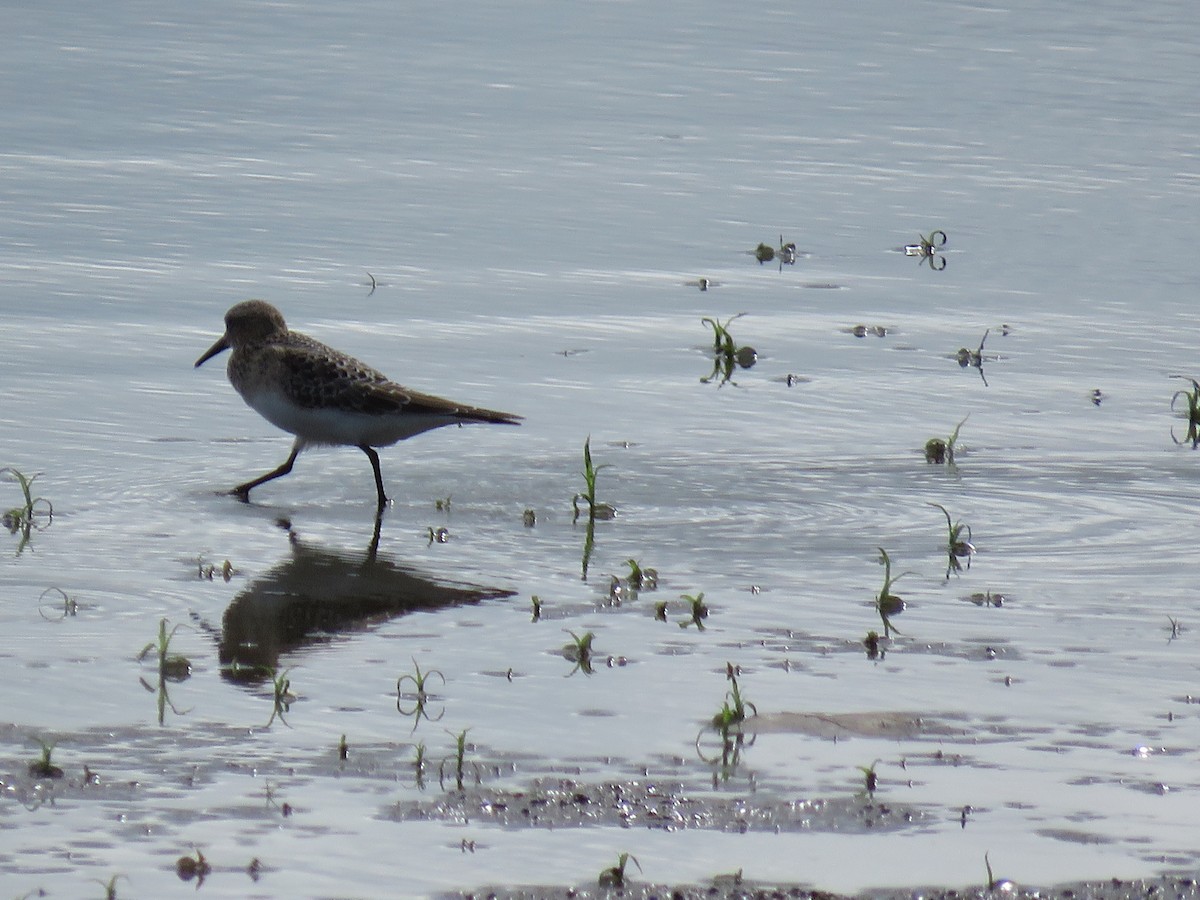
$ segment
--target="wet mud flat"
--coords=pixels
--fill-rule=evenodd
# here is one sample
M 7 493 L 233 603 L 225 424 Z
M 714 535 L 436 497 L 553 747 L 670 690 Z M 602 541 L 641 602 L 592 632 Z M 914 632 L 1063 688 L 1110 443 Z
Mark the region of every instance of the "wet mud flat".
M 837 894 L 799 885 L 757 883 L 729 875 L 705 885 L 667 885 L 628 883 L 621 889 L 593 886 L 544 886 L 521 888 L 487 888 L 475 891 L 441 895 L 462 900 L 583 900 L 587 898 L 620 898 L 624 900 L 792 900 L 866 900 L 970 900 L 993 897 L 1037 898 L 1041 900 L 1140 900 L 1144 898 L 1184 900 L 1200 897 L 1200 883 L 1191 877 L 1168 876 L 1156 879 L 1092 881 L 1072 883 L 1045 888 L 1029 886 L 1009 886 L 966 888 L 902 888 L 867 891 L 856 895 Z

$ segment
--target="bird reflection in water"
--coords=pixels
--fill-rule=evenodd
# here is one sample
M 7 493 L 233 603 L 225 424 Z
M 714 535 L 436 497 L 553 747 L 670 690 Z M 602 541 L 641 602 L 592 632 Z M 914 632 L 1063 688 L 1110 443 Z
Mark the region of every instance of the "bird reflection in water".
M 263 683 L 278 666 L 280 657 L 326 641 L 337 635 L 368 630 L 394 618 L 419 610 L 434 610 L 512 596 L 515 592 L 503 589 L 439 583 L 378 554 L 380 520 L 376 519 L 374 536 L 365 554 L 325 548 L 301 540 L 287 521 L 277 523 L 288 531 L 292 554 L 240 592 L 225 611 L 218 639 L 218 652 L 223 678 L 240 683 Z

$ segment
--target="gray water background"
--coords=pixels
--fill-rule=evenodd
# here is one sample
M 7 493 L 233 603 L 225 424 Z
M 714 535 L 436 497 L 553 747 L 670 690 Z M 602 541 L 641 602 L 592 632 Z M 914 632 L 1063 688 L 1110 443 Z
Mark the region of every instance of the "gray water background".
M 35 473 L 56 520 L 0 566 L 1 712 L 0 890 L 75 895 L 119 872 L 131 896 L 180 892 L 173 860 L 197 846 L 220 868 L 202 888 L 208 896 L 382 896 L 504 883 L 583 882 L 630 850 L 650 880 L 699 880 L 727 870 L 849 891 L 877 885 L 979 883 L 985 850 L 1008 877 L 1034 882 L 1196 869 L 1195 552 L 1196 454 L 1171 440 L 1173 374 L 1194 375 L 1200 23 L 1187 3 L 774 5 L 593 3 L 442 6 L 360 3 L 9 5 L 5 10 L 0 178 L 0 463 Z M 176 635 L 197 671 L 171 694 L 181 711 L 160 727 L 136 656 L 160 621 L 217 623 L 232 599 L 292 557 L 282 516 L 304 541 L 333 553 L 363 552 L 371 537 L 373 496 L 368 465 L 355 450 L 313 451 L 247 507 L 216 493 L 279 464 L 289 441 L 242 405 L 215 364 L 192 370 L 232 303 L 253 295 L 277 304 L 293 326 L 359 356 L 409 386 L 526 415 L 522 429 L 446 429 L 382 453 L 395 505 L 384 518 L 379 554 L 426 577 L 510 589 L 513 598 L 374 623 L 284 657 L 299 698 L 287 722 L 264 730 L 270 694 L 228 683 L 202 627 Z M 393 822 L 392 805 L 423 797 L 406 767 L 417 739 L 439 761 L 466 727 L 481 760 L 511 760 L 511 784 L 551 770 L 599 782 L 649 772 L 705 782 L 692 739 L 722 702 L 730 660 L 761 713 L 912 711 L 959 723 L 966 737 L 945 743 L 762 734 L 724 790 L 789 798 L 852 796 L 875 758 L 885 799 L 922 810 L 918 827 L 899 833 L 735 834 L 605 828 L 510 831 L 467 822 Z M 584 533 L 569 511 L 588 434 L 618 520 L 599 524 L 588 580 L 579 578 Z M 880 545 L 895 558 L 908 608 L 884 662 L 868 662 L 857 642 L 874 627 Z M 59 741 L 54 757 L 77 783 L 85 763 L 121 790 L 45 801 L 22 777 L 40 738 Z M 445 671 L 444 720 L 417 731 L 395 709 L 395 680 L 413 661 Z M 722 388 L 699 382 L 711 369 L 702 317 L 747 314 L 730 327 L 761 359 Z M 944 580 L 944 522 L 933 501 L 970 523 L 979 552 L 969 572 Z M 607 582 L 631 556 L 661 571 L 660 592 L 612 609 Z M 567 679 L 563 629 L 596 631 L 596 648 L 629 664 Z M 650 601 L 703 591 L 712 610 L 706 633 L 653 621 Z M 374 761 L 373 775 L 340 778 L 317 766 L 343 734 Z M 967 416 L 957 474 L 924 464 L 920 447 Z M 937 227 L 951 236 L 941 273 L 896 251 Z M 804 252 L 793 267 L 760 266 L 744 251 L 782 236 Z M 988 330 L 987 382 L 950 358 Z M 80 602 L 79 614 L 59 622 L 39 595 L 56 585 Z M 235 565 L 231 583 L 197 578 L 197 560 Z M 266 784 L 300 811 L 284 821 L 265 799 Z M 1000 610 L 962 601 L 988 589 L 1007 596 Z M 238 871 L 254 855 L 271 868 L 257 884 Z M 846 328 L 885 324 L 888 337 L 855 339 Z M 450 543 L 428 545 L 427 527 L 448 527 Z M 547 605 L 546 621 L 528 621 L 533 594 Z

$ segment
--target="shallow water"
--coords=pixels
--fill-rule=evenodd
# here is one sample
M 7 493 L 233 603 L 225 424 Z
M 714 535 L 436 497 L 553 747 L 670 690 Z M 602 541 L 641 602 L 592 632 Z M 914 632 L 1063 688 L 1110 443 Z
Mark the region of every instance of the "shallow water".
M 414 896 L 492 884 L 588 884 L 623 851 L 636 854 L 646 881 L 697 883 L 726 872 L 835 890 L 983 882 L 985 850 L 1003 875 L 1030 884 L 1197 868 L 1193 539 L 1197 460 L 1168 404 L 1192 365 L 1197 204 L 1196 23 L 1182 3 L 1048 10 L 1036 5 L 867 5 L 836 11 L 611 5 L 400 11 L 387 4 L 253 6 L 229 2 L 196 14 L 127 3 L 104 13 L 13 10 L 3 53 L 4 111 L 0 463 L 33 474 L 56 516 L 0 564 L 0 675 L 9 687 L 0 730 L 0 890 L 78 895 L 119 873 L 122 897 L 180 890 L 174 862 L 197 847 L 215 868 L 202 887 L 208 896 Z M 380 454 L 393 504 L 375 541 L 370 467 L 356 450 L 314 450 L 245 506 L 218 492 L 279 464 L 290 442 L 240 403 L 216 361 L 193 371 L 228 306 L 250 295 L 276 303 L 294 327 L 358 356 L 412 387 L 527 416 L 521 429 L 444 429 Z M 540 828 L 466 812 L 563 783 L 589 798 L 618 786 L 644 814 L 647 785 L 695 815 L 664 829 L 606 811 Z M 154 665 L 136 659 L 165 616 L 194 668 L 159 714 Z M 891 554 L 906 607 L 881 660 L 863 652 L 882 578 L 878 547 Z M 598 522 L 584 580 L 585 527 L 571 516 L 588 435 L 615 520 Z M 727 662 L 758 712 L 734 761 L 704 727 L 725 701 Z M 729 328 L 760 360 L 718 388 L 702 317 L 744 313 Z M 256 634 L 297 698 L 274 722 L 270 679 L 222 672 L 246 633 Z M 416 663 L 431 675 L 430 722 L 401 714 L 396 683 Z M 946 521 L 934 502 L 971 526 L 977 555 L 947 580 Z M 659 571 L 659 588 L 613 603 L 608 585 L 632 557 Z M 922 445 L 963 421 L 956 469 L 925 464 Z M 900 251 L 937 227 L 950 234 L 942 272 Z M 565 631 L 595 632 L 595 673 L 572 672 Z M 794 265 L 758 264 L 748 250 L 784 239 L 803 251 Z M 62 781 L 30 778 L 39 740 L 53 741 Z M 916 731 L 842 727 L 895 715 L 922 720 Z M 705 631 L 680 626 L 696 593 L 709 605 Z M 987 331 L 982 371 L 954 360 Z M 467 728 L 463 791 L 446 777 Z M 878 792 L 867 797 L 861 769 L 877 760 Z M 886 326 L 885 336 L 853 337 L 856 324 Z M 411 763 L 425 744 L 423 781 Z

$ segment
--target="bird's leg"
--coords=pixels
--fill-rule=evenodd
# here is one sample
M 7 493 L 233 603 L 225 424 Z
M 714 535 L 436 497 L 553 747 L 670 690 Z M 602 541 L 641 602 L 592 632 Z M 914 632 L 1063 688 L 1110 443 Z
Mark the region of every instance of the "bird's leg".
M 301 445 L 297 441 L 286 461 L 276 469 L 254 480 L 238 486 L 231 490 L 230 494 L 235 496 L 244 502 L 249 502 L 249 492 L 254 488 L 266 482 L 290 473 L 294 463 L 301 449 Z
M 389 500 L 384 491 L 379 459 L 378 454 L 372 447 L 365 445 L 360 445 L 360 449 L 366 454 L 372 464 L 375 481 L 377 489 L 378 505 L 378 510 L 381 511 L 385 508 Z

